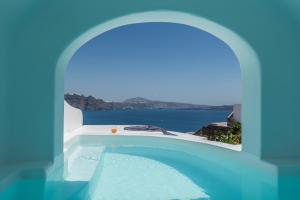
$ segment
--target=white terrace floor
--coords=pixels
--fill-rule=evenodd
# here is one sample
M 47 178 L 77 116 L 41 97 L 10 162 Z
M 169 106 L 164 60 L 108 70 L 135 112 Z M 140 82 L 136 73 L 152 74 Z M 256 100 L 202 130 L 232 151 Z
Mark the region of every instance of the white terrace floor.
M 65 142 L 77 135 L 112 135 L 111 130 L 111 128 L 117 128 L 118 131 L 117 131 L 116 135 L 129 136 L 148 136 L 159 137 L 172 138 L 203 143 L 212 145 L 229 149 L 237 151 L 241 151 L 242 147 L 241 145 L 233 145 L 214 141 L 210 141 L 203 137 L 193 135 L 184 133 L 169 131 L 167 131 L 176 135 L 172 136 L 174 135 L 165 135 L 161 132 L 157 132 L 137 131 L 132 131 L 124 130 L 124 127 L 132 126 L 130 125 L 85 125 L 71 132 L 67 133 L 64 134 L 64 142 Z

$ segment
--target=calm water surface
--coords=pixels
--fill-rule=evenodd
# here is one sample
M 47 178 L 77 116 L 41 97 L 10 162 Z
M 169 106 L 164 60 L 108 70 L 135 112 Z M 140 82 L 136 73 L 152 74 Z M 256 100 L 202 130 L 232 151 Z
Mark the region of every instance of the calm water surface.
M 42 176 L 38 179 L 25 179 L 15 182 L 4 191 L 0 190 L 0 200 L 7 200 L 300 200 L 300 178 L 295 171 L 294 176 L 283 175 L 279 176 L 259 165 L 249 165 L 247 159 L 225 149 L 209 148 L 205 145 L 201 145 L 194 143 L 167 138 L 114 136 L 87 136 L 81 138 L 72 148 L 68 149 L 65 155 L 66 161 L 51 174 L 47 175 L 48 179 L 43 178 L 43 174 L 36 169 L 31 172 L 33 176 Z
M 105 125 L 109 124 L 132 125 L 151 125 L 158 126 L 167 130 L 173 131 L 184 132 L 193 132 L 199 130 L 203 126 L 208 124 L 212 122 L 217 122 L 226 121 L 227 116 L 231 113 L 232 110 L 179 110 L 157 109 L 152 110 L 114 110 L 102 111 L 84 112 L 84 125 Z

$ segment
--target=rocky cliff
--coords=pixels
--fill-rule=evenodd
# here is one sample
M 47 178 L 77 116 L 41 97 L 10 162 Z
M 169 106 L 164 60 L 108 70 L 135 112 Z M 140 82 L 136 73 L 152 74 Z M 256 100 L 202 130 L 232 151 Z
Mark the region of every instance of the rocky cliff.
M 65 100 L 71 105 L 84 111 L 108 110 L 117 109 L 232 109 L 232 106 L 224 105 L 226 106 L 214 106 L 200 105 L 184 103 L 171 102 L 157 101 L 147 99 L 139 97 L 128 99 L 122 102 L 107 102 L 102 99 L 97 99 L 92 96 L 87 96 L 75 94 L 65 94 Z

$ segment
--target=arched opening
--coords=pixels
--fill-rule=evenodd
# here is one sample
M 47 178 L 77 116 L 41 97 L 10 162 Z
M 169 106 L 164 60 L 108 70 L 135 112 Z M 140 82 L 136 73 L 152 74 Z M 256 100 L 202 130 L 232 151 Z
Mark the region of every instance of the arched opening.
M 204 140 L 208 142 L 212 141 L 237 145 L 235 149 L 240 149 L 241 138 L 240 123 L 241 85 L 240 67 L 236 57 L 229 46 L 221 40 L 206 32 L 187 25 L 172 23 L 139 23 L 119 27 L 106 32 L 92 39 L 82 46 L 71 59 L 65 77 L 65 99 L 70 105 L 83 111 L 83 128 L 87 129 L 86 125 L 97 125 L 92 129 L 99 128 L 99 133 L 110 127 L 117 126 L 123 134 L 125 129 L 135 131 L 139 129 L 146 131 L 149 129 L 160 130 L 179 135 L 188 134 L 190 139 Z M 69 123 L 64 123 L 66 128 Z M 65 120 L 69 119 L 65 115 Z
M 256 54 L 246 42 L 235 33 L 217 24 L 206 19 L 179 12 L 163 11 L 156 11 L 154 12 L 148 12 L 129 15 L 112 20 L 91 29 L 76 39 L 63 53 L 58 61 L 56 73 L 56 90 L 57 98 L 55 99 L 56 109 L 56 119 L 57 127 L 62 127 L 63 105 L 62 101 L 63 97 L 63 79 L 65 70 L 71 58 L 80 47 L 86 42 L 100 34 L 117 27 L 130 24 L 149 22 L 168 22 L 188 25 L 208 32 L 224 41 L 234 52 L 236 55 L 241 67 L 242 81 L 242 99 L 243 109 L 242 113 L 243 135 L 243 149 L 245 152 L 259 156 L 260 154 L 260 72 L 259 63 Z M 58 140 L 57 144 L 61 147 L 63 142 L 60 133 L 57 134 Z

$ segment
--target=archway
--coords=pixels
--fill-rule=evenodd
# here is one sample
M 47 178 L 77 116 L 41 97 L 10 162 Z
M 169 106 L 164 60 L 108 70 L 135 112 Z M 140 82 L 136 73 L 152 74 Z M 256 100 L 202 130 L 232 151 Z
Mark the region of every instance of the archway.
M 168 11 L 153 11 L 133 14 L 117 18 L 104 23 L 92 28 L 73 41 L 64 51 L 60 57 L 56 69 L 55 92 L 56 96 L 55 101 L 55 118 L 56 128 L 62 132 L 63 100 L 63 81 L 64 73 L 69 61 L 76 51 L 85 43 L 91 39 L 107 31 L 124 25 L 147 22 L 168 22 L 188 25 L 208 32 L 222 40 L 230 46 L 238 58 L 241 67 L 242 79 L 242 92 L 243 90 L 242 102 L 244 107 L 242 115 L 243 131 L 243 151 L 260 157 L 260 134 L 261 136 L 260 113 L 260 67 L 257 56 L 252 48 L 243 39 L 233 32 L 226 28 L 213 22 L 203 18 L 180 12 Z M 56 143 L 58 145 L 62 145 L 62 136 L 58 135 Z

